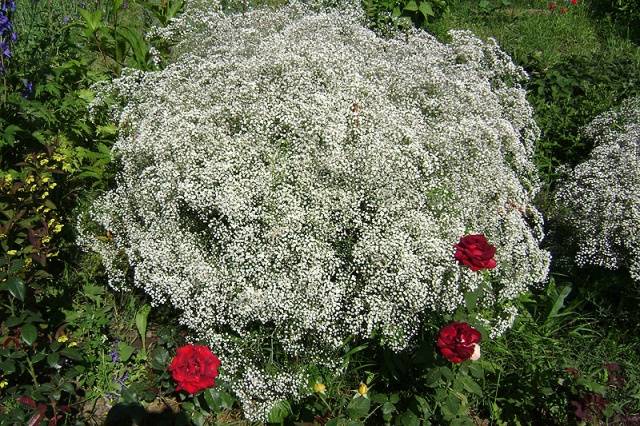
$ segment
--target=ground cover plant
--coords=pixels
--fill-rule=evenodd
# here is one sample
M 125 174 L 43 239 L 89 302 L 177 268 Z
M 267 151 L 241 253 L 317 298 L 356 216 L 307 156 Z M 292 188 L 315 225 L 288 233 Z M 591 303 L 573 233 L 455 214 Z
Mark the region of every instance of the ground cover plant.
M 124 76 L 105 91 L 128 95 L 119 122 L 123 129 L 113 151 L 119 164 L 118 186 L 95 203 L 89 216 L 114 237 L 107 243 L 87 235 L 87 244 L 101 253 L 114 287 L 122 287 L 128 268 L 133 269 L 134 285 L 144 289 L 155 303 L 169 303 L 182 311 L 180 321 L 217 350 L 224 367 L 221 374 L 241 400 L 248 419 L 264 420 L 276 402 L 304 394 L 309 378 L 308 368 L 328 367 L 338 371 L 340 350 L 347 338 L 376 338 L 397 352 L 410 347 L 426 321 L 464 305 L 464 294 L 476 291 L 479 314 L 475 321 L 485 321 L 491 336 L 501 335 L 516 315 L 510 302 L 546 277 L 549 256 L 537 246 L 542 238 L 540 215 L 531 204 L 539 183 L 531 160 L 537 129 L 519 83 L 523 73 L 500 50 L 461 31 L 447 47 L 421 31 L 408 34 L 407 40 L 381 38 L 362 25 L 363 17 L 347 10 L 319 13 L 292 7 L 230 15 L 204 9 L 188 10 L 169 30 L 182 34 L 175 47 L 180 53 L 161 73 Z M 490 265 L 458 265 L 453 246 L 468 234 L 483 234 L 468 244 L 470 253 L 491 241 L 496 258 Z M 279 359 L 263 345 L 280 348 Z M 314 38 L 318 30 L 325 35 L 320 42 Z
M 0 80 L 0 424 L 252 424 L 251 417 L 277 424 L 381 425 L 456 424 L 637 424 L 640 420 L 640 344 L 637 321 L 639 294 L 631 274 L 636 247 L 629 229 L 634 212 L 633 102 L 640 74 L 636 9 L 634 1 L 403 1 L 313 2 L 287 8 L 285 0 L 211 2 L 152 1 L 28 2 L 0 0 Z M 620 267 L 615 272 L 598 265 L 613 256 Z M 549 275 L 542 281 L 546 251 L 553 255 Z M 628 172 L 612 177 L 621 168 L 600 167 L 605 163 L 625 164 Z M 77 243 L 99 250 L 103 257 L 80 249 Z M 505 253 L 526 246 L 519 259 Z M 477 171 L 478 158 L 494 172 Z M 219 266 L 217 280 L 204 279 Z M 585 183 L 601 189 L 584 194 Z M 353 272 L 356 281 L 339 281 Z

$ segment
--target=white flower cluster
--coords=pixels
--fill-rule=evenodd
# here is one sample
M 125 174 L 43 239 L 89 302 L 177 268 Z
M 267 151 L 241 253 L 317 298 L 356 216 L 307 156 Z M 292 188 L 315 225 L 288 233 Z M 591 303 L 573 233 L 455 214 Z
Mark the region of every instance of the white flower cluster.
M 164 71 L 130 74 L 115 82 L 111 92 L 127 97 L 119 118 L 121 133 L 113 151 L 120 164 L 117 186 L 94 204 L 90 218 L 111 234 L 110 240 L 84 234 L 83 243 L 103 254 L 114 286 L 128 276 L 158 303 L 168 303 L 181 311 L 180 321 L 209 343 L 222 361 L 222 377 L 230 382 L 242 400 L 247 418 L 262 419 L 277 400 L 302 396 L 308 386 L 304 365 L 339 366 L 336 354 L 347 337 L 374 338 L 398 351 L 409 346 L 426 317 L 458 308 L 466 292 L 484 286 L 479 305 L 487 312 L 498 309 L 546 277 L 550 255 L 539 247 L 543 219 L 531 203 L 539 182 L 531 158 L 538 131 L 520 83 L 527 76 L 492 42 L 484 43 L 467 32 L 452 32 L 452 42 L 446 46 L 421 30 L 395 39 L 381 39 L 361 24 L 362 18 L 355 11 L 329 10 L 314 12 L 295 6 L 277 10 L 256 10 L 240 15 L 226 15 L 216 11 L 192 10 L 174 24 L 174 34 L 181 34 L 180 53 Z M 497 249 L 497 267 L 489 272 L 490 279 L 455 262 L 454 246 L 464 234 L 483 233 Z M 125 258 L 131 267 L 125 274 L 118 265 Z
M 568 180 L 559 190 L 556 197 L 560 206 L 566 209 L 569 221 L 575 231 L 578 247 L 576 262 L 581 266 L 589 264 L 614 269 L 625 267 L 629 269 L 632 279 L 640 282 L 640 187 L 640 98 L 633 98 L 624 102 L 619 109 L 605 113 L 595 119 L 585 130 L 586 135 L 594 140 L 595 146 L 588 160 L 578 166 L 572 171 Z

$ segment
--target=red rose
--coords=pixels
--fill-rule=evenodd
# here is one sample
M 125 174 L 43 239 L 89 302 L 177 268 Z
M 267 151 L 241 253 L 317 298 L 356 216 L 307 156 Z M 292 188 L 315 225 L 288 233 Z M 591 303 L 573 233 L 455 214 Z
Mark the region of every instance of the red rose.
M 575 6 L 576 4 L 577 6 L 578 1 L 576 0 L 570 0 L 571 4 Z
M 201 390 L 215 386 L 215 379 L 218 375 L 218 369 L 221 363 L 217 356 L 213 354 L 207 346 L 188 344 L 177 349 L 176 354 L 168 368 L 171 373 L 174 380 L 177 384 L 176 391 L 184 390 L 190 394 L 194 394 Z
M 458 243 L 453 246 L 456 248 L 455 257 L 459 263 L 470 267 L 472 271 L 477 271 L 481 269 L 492 269 L 496 267 L 496 262 L 493 258 L 496 252 L 496 247 L 490 245 L 484 235 L 480 234 L 475 235 L 469 235 L 462 237 Z
M 479 344 L 482 335 L 468 324 L 463 322 L 454 322 L 442 328 L 439 333 L 437 340 L 437 345 L 441 353 L 445 358 L 454 363 L 459 363 L 468 359 L 476 360 L 480 357 Z

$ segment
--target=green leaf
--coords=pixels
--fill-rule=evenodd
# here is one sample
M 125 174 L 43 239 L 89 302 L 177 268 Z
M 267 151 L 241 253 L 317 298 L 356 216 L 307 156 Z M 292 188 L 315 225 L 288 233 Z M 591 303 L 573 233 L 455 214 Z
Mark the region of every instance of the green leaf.
M 203 392 L 204 398 L 207 403 L 208 407 L 211 412 L 220 412 L 220 403 L 219 405 L 220 397 L 219 393 L 216 389 L 209 388 Z
M 443 409 L 446 408 L 446 410 L 451 417 L 456 416 L 460 410 L 461 406 L 459 398 L 454 395 L 449 394 L 445 399 Z
M 431 3 L 426 1 L 422 1 L 419 7 L 419 11 L 421 12 L 425 19 L 435 16 Z
M 441 375 L 442 377 L 440 370 L 437 368 L 431 368 L 426 374 L 424 378 L 425 380 L 425 385 L 429 387 L 435 387 L 439 385 L 441 381 Z
M 44 359 L 46 358 L 46 357 L 45 353 L 41 352 L 37 353 L 31 358 L 32 365 L 38 363 Z
M 268 416 L 268 421 L 272 423 L 283 423 L 284 421 L 289 415 L 292 411 L 291 406 L 288 401 L 278 401 L 273 407 L 270 412 Z
M 420 426 L 420 419 L 411 411 L 409 410 L 399 415 L 396 419 L 395 424 L 399 426 Z
M 206 423 L 206 417 L 201 413 L 196 411 L 191 414 L 191 420 L 195 426 L 204 426 Z
M 480 397 L 482 397 L 482 389 L 470 376 L 464 375 L 459 378 L 462 382 L 464 389 L 471 393 L 472 393 Z
M 13 124 L 9 124 L 4 130 L 2 143 L 0 143 L 0 146 L 6 145 L 13 146 L 15 141 L 15 137 L 17 132 L 23 130 L 18 126 Z
M 118 352 L 120 359 L 121 362 L 127 362 L 135 351 L 135 348 L 131 346 L 124 342 L 119 342 L 118 345 Z
M 8 290 L 12 296 L 20 300 L 20 301 L 24 301 L 26 294 L 26 288 L 24 282 L 20 278 L 16 277 L 12 277 L 7 280 L 6 285 Z
M 129 28 L 123 27 L 124 28 L 119 28 L 118 33 L 126 42 L 132 50 L 137 69 L 146 70 L 147 68 L 147 59 L 149 55 L 149 46 L 140 33 Z
M 70 359 L 78 361 L 82 360 L 82 355 L 80 351 L 76 349 L 72 348 L 66 348 L 60 351 L 60 355 L 64 356 Z
M 24 315 L 19 316 L 21 317 L 12 316 L 8 318 L 4 321 L 4 325 L 9 328 L 14 327 L 23 323 L 25 318 Z
M 235 401 L 234 397 L 230 394 L 226 392 L 220 391 L 219 393 L 221 401 L 221 404 L 220 404 L 223 409 L 232 409 Z
M 85 36 L 89 37 L 99 29 L 102 25 L 102 12 L 99 10 L 97 10 L 93 13 L 85 9 L 80 8 L 79 12 L 85 22 L 85 30 L 84 32 Z
M 382 411 L 383 415 L 387 415 L 392 413 L 396 411 L 396 409 L 395 405 L 390 402 L 385 402 L 382 406 Z
M 362 397 L 358 396 L 350 401 L 347 408 L 348 413 L 350 418 L 355 420 L 360 419 L 366 416 L 369 412 L 371 401 L 367 398 Z
M 570 293 L 572 289 L 570 286 L 564 286 L 560 291 L 547 317 L 548 320 L 553 318 L 557 316 L 558 312 L 564 307 L 564 303 L 566 298 Z
M 418 6 L 415 0 L 412 0 L 408 2 L 406 6 L 404 6 L 404 11 L 408 11 L 413 12 L 418 11 Z
M 16 365 L 14 361 L 9 359 L 8 359 L 1 362 L 0 363 L 0 371 L 2 371 L 4 376 L 5 375 L 13 374 L 16 370 Z
M 148 321 L 148 316 L 150 312 L 151 308 L 149 305 L 145 304 L 136 314 L 135 319 L 137 329 L 142 340 L 143 350 L 146 351 L 146 333 Z
M 29 323 L 21 327 L 21 338 L 27 345 L 31 346 L 35 341 L 37 337 L 37 330 L 35 326 L 33 324 Z
M 50 353 L 47 357 L 47 363 L 50 367 L 55 368 L 59 367 L 60 366 L 59 362 L 60 356 L 58 353 L 54 352 L 55 353 Z
M 151 368 L 158 370 L 166 370 L 169 362 L 169 354 L 166 348 L 162 347 L 158 347 L 152 352 L 151 361 Z

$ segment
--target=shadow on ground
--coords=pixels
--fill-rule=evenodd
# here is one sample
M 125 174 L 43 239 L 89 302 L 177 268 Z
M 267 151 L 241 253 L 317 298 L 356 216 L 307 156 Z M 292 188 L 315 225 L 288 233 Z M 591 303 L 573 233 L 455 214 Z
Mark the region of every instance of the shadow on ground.
M 131 403 L 129 404 L 117 404 L 110 409 L 103 426 L 187 426 L 191 424 L 184 413 L 175 413 L 170 410 L 166 410 L 161 413 L 151 413 L 145 410 L 140 404 Z

